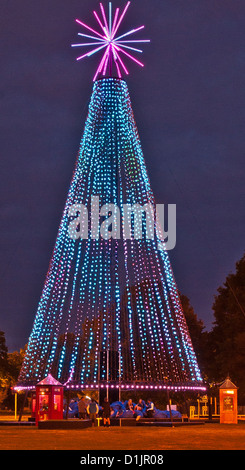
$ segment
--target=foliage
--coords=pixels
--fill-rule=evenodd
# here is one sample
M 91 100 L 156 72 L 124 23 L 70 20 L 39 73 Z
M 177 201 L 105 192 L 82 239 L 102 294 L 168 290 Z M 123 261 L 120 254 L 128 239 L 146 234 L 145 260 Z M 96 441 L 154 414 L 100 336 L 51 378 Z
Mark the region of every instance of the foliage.
M 7 407 L 12 406 L 13 398 L 11 392 L 11 387 L 15 385 L 17 381 L 23 359 L 24 358 L 25 350 L 21 348 L 20 353 L 16 351 L 12 353 L 8 353 L 8 349 L 6 345 L 5 335 L 4 332 L 0 331 L 0 407 L 7 406 Z
M 223 285 L 219 287 L 213 304 L 214 318 L 213 328 L 209 335 L 208 341 L 209 351 L 209 359 L 206 365 L 207 373 L 210 381 L 223 381 L 228 375 L 239 388 L 238 396 L 241 404 L 245 404 L 245 378 L 244 374 L 245 364 L 245 254 L 236 264 L 236 272 L 228 275 Z
M 193 346 L 195 352 L 197 357 L 197 361 L 201 371 L 203 377 L 206 378 L 206 372 L 205 367 L 207 354 L 207 350 L 208 334 L 205 330 L 205 326 L 202 320 L 198 319 L 197 315 L 196 315 L 192 306 L 191 306 L 189 298 L 184 295 L 180 295 L 181 302 L 192 342 Z
M 5 335 L 3 331 L 0 331 L 0 374 L 3 374 L 6 369 L 7 365 L 7 356 L 8 350 L 6 344 Z
M 190 302 L 186 296 L 181 295 L 181 301 L 192 341 L 202 375 L 206 382 L 210 384 L 212 392 L 217 394 L 219 385 L 228 375 L 238 388 L 239 386 L 238 396 L 240 405 L 245 403 L 245 377 L 244 373 L 245 365 L 245 254 L 236 264 L 236 268 L 235 273 L 231 273 L 227 276 L 223 285 L 218 288 L 214 300 L 213 306 L 214 318 L 213 327 L 210 332 L 205 331 L 205 327 L 202 321 L 198 319 Z
M 8 364 L 8 350 L 6 344 L 4 331 L 0 331 L 0 404 L 1 402 L 5 396 L 5 390 L 8 384 L 7 376 Z

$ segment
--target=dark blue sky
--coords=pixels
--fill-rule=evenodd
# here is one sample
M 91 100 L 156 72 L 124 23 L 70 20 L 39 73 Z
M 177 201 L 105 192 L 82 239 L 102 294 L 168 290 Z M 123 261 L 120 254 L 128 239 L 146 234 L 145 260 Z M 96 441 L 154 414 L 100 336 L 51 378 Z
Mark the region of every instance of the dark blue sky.
M 215 293 L 245 251 L 244 233 L 245 227 L 244 209 L 245 205 L 244 173 L 245 141 L 245 0 L 133 0 L 124 24 L 125 30 L 145 23 L 144 37 L 151 39 L 151 44 L 144 47 L 144 70 L 132 63 L 127 81 L 152 186 L 158 203 L 177 204 L 177 245 L 170 255 L 179 290 L 189 297 L 196 313 L 210 330 L 213 321 L 212 306 Z M 0 271 L 0 330 L 5 331 L 9 351 L 25 346 L 28 339 L 43 286 L 73 170 L 83 129 L 92 88 L 92 81 L 98 57 L 76 63 L 76 51 L 69 46 L 76 41 L 78 29 L 74 18 L 93 23 L 92 11 L 100 4 L 95 0 L 24 0 L 3 0 L 1 7 L 1 26 L 0 59 L 1 63 L 0 116 L 1 160 L 0 175 L 1 260 Z M 113 7 L 126 5 L 120 0 L 114 0 Z

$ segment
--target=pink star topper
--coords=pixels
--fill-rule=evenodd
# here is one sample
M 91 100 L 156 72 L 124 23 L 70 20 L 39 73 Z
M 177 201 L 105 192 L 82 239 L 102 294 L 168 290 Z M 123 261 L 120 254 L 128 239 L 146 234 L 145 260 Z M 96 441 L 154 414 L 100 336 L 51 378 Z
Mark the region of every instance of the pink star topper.
M 102 3 L 100 3 L 100 8 L 102 17 L 101 19 L 95 10 L 93 12 L 100 28 L 100 32 L 94 29 L 77 19 L 75 21 L 93 34 L 93 35 L 78 33 L 78 35 L 88 39 L 93 40 L 93 42 L 87 42 L 80 44 L 72 44 L 72 47 L 89 47 L 94 46 L 90 51 L 78 57 L 77 60 L 80 60 L 86 57 L 89 57 L 98 52 L 103 51 L 103 55 L 95 74 L 93 81 L 97 79 L 100 73 L 104 77 L 108 72 L 110 77 L 112 74 L 112 66 L 114 63 L 116 72 L 118 77 L 122 79 L 122 71 L 124 71 L 127 76 L 129 73 L 123 60 L 124 55 L 142 67 L 145 65 L 127 51 L 133 52 L 142 53 L 142 50 L 131 46 L 134 43 L 146 43 L 151 41 L 149 40 L 125 40 L 125 38 L 143 29 L 144 26 L 131 30 L 119 36 L 117 34 L 119 28 L 131 3 L 129 0 L 121 14 L 119 8 L 116 8 L 114 18 L 112 12 L 112 3 L 109 1 L 109 14 L 107 19 L 104 8 Z

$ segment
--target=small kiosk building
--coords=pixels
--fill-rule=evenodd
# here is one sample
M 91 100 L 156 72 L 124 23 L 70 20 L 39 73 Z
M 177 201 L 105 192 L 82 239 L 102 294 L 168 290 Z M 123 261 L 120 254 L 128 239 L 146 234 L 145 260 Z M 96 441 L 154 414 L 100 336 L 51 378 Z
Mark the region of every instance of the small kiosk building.
M 53 419 L 56 420 L 63 419 L 63 385 L 53 378 L 50 373 L 47 377 L 37 384 L 36 389 L 36 408 L 35 412 L 36 418 L 36 425 L 40 421 L 49 420 Z
M 228 377 L 219 388 L 220 402 L 220 423 L 229 424 L 237 424 L 237 413 L 238 415 L 237 406 L 237 387 L 231 381 Z

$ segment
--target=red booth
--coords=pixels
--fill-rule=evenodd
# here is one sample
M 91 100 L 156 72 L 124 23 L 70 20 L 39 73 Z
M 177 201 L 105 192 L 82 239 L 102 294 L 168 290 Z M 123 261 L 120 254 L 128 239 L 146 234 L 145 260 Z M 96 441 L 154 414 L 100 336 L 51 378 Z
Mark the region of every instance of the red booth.
M 228 377 L 222 384 L 219 389 L 220 399 L 220 423 L 224 423 L 227 424 L 231 423 L 236 425 L 238 421 L 237 413 L 238 415 L 237 396 L 237 387 L 231 382 Z
M 49 420 L 53 419 L 56 420 L 63 419 L 63 385 L 53 378 L 50 373 L 47 377 L 37 384 L 36 389 L 36 425 L 40 421 Z

